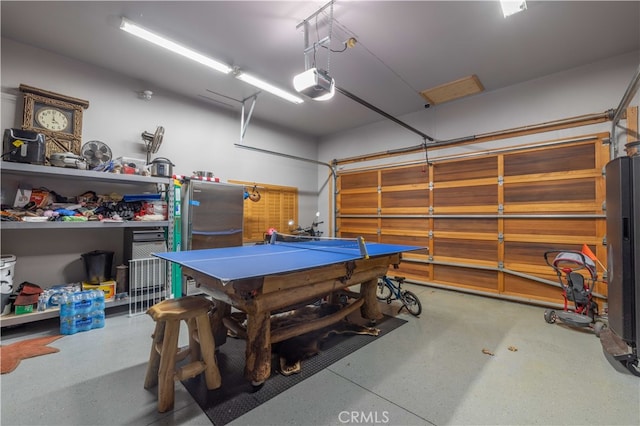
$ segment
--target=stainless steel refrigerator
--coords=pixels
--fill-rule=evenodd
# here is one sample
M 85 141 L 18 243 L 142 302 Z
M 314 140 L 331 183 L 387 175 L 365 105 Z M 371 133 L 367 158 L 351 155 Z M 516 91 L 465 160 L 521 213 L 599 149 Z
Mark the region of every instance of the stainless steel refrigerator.
M 243 216 L 244 188 L 240 185 L 236 185 L 189 179 L 184 184 L 182 190 L 182 250 L 189 250 L 238 246 L 242 245 L 243 231 Z
M 604 349 L 619 360 L 634 374 L 640 376 L 639 354 L 640 348 L 640 156 L 615 158 L 606 165 L 606 206 L 608 281 L 608 331 L 600 336 Z

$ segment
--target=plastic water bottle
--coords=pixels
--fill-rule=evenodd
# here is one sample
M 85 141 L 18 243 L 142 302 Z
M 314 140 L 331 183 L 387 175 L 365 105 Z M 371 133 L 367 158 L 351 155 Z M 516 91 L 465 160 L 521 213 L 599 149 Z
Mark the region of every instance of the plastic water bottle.
M 61 317 L 60 333 L 66 335 L 71 335 L 76 333 L 79 331 L 77 325 L 81 316 L 79 314 L 77 315 Z
M 79 293 L 79 299 L 78 303 L 77 308 L 78 313 L 89 315 L 93 309 L 94 301 L 94 294 L 92 290 L 86 290 L 88 291 L 83 291 Z
M 80 314 L 75 317 L 77 330 L 81 332 L 84 331 L 88 331 L 92 329 L 93 318 L 92 317 L 91 313 L 82 313 L 84 314 Z
M 93 290 L 94 294 L 94 299 L 93 310 L 103 310 L 104 312 L 105 306 L 105 295 L 103 291 L 101 290 Z
M 37 311 L 45 311 L 47 306 L 47 302 L 48 300 L 46 295 L 44 292 L 40 294 L 38 298 Z
M 101 310 L 94 310 L 92 313 L 92 328 L 94 329 L 99 328 L 103 328 L 105 325 L 105 314 L 103 309 Z

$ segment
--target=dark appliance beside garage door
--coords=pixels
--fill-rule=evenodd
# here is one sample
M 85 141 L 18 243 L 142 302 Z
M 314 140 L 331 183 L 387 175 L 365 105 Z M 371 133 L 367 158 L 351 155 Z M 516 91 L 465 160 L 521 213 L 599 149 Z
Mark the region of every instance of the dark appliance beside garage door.
M 630 157 L 619 157 L 606 164 L 606 203 L 608 282 L 608 313 L 609 329 L 600 335 L 601 342 L 605 350 L 621 362 L 635 375 L 640 376 L 639 354 L 640 346 L 640 155 Z

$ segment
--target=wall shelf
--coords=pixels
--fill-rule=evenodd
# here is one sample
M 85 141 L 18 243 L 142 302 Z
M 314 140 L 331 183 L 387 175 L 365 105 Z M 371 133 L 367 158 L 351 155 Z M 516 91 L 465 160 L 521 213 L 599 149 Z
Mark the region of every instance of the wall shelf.
M 93 179 L 115 183 L 148 184 L 167 184 L 171 183 L 171 178 L 165 177 L 142 176 L 138 175 L 110 173 L 59 167 L 38 165 L 5 161 L 0 161 L 0 169 L 3 174 L 15 174 L 19 175 L 34 174 L 45 177 L 60 177 L 66 179 L 73 179 L 82 180 Z
M 50 308 L 44 311 L 41 311 L 17 315 L 13 313 L 0 317 L 0 328 L 19 325 L 53 318 L 58 318 L 60 314 L 59 308 Z M 122 300 L 105 301 L 105 309 L 112 308 L 118 306 L 126 305 L 129 303 L 129 299 L 120 299 Z
M 174 202 L 173 179 L 169 177 L 160 177 L 110 173 L 4 161 L 0 161 L 0 171 L 2 175 L 2 189 L 3 203 L 9 204 L 12 193 L 24 183 L 24 188 L 46 186 L 64 192 L 72 192 L 89 184 L 97 191 L 137 194 L 150 194 L 165 193 L 168 199 L 167 220 L 135 220 L 119 222 L 99 221 L 71 222 L 59 221 L 31 222 L 17 221 L 3 221 L 0 227 L 4 248 L 10 251 L 17 248 L 15 255 L 28 263 L 27 269 L 31 268 L 30 272 L 39 268 L 48 271 L 45 260 L 49 260 L 49 268 L 54 257 L 59 254 L 53 249 L 43 251 L 34 256 L 25 252 L 24 245 L 15 244 L 25 238 L 34 238 L 34 232 L 21 233 L 22 230 L 53 231 L 57 229 L 85 231 L 82 235 L 88 239 L 100 237 L 90 230 L 111 229 L 144 228 L 165 228 L 168 234 L 167 245 L 169 250 L 173 250 L 173 208 Z M 12 313 L 0 317 L 0 327 L 7 327 L 59 317 L 59 308 L 51 308 L 44 311 L 18 315 Z M 153 300 L 159 296 L 157 292 L 133 299 L 114 300 L 105 303 L 105 309 L 123 305 Z M 47 273 L 47 282 L 66 282 L 61 271 Z M 87 239 L 74 236 L 67 245 L 75 248 L 78 243 Z M 38 239 L 46 237 L 47 233 L 35 232 Z M 30 280 L 29 275 L 17 279 L 16 284 L 24 280 Z M 167 282 L 169 287 L 171 283 L 168 276 Z M 75 282 L 80 278 L 70 278 Z M 117 231 L 112 235 L 121 235 Z M 67 259 L 70 253 L 65 252 Z
M 21 230 L 26 229 L 39 229 L 43 230 L 52 229 L 96 229 L 119 228 L 134 228 L 138 227 L 142 228 L 151 227 L 164 227 L 168 226 L 169 221 L 135 221 L 113 222 L 90 221 L 82 222 L 66 222 L 62 221 L 34 222 L 12 222 L 6 221 L 1 224 L 3 230 L 17 229 Z

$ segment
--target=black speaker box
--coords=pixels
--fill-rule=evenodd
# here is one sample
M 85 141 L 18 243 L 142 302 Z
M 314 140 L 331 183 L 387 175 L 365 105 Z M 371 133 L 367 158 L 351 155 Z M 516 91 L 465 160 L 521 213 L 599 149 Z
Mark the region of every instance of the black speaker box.
M 45 161 L 45 155 L 46 147 L 44 134 L 32 131 L 17 129 L 7 129 L 4 131 L 3 144 L 3 149 L 2 158 L 7 161 L 44 165 Z

